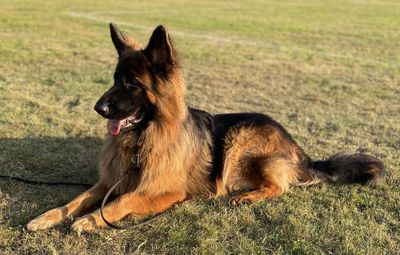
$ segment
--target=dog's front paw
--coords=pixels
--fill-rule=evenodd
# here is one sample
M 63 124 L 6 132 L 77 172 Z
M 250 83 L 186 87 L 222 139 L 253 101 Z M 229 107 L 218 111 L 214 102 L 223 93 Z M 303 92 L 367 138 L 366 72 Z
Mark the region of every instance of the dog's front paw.
M 89 215 L 88 215 L 77 219 L 73 224 L 71 227 L 72 230 L 76 232 L 80 236 L 82 231 L 90 231 L 95 229 L 96 227 L 96 222 L 93 216 Z
M 230 201 L 231 205 L 237 206 L 239 205 L 246 204 L 250 204 L 254 202 L 254 200 L 252 196 L 247 194 L 243 194 L 231 198 Z
M 52 227 L 62 222 L 63 218 L 63 216 L 62 209 L 58 208 L 57 208 L 50 210 L 45 213 L 40 215 L 29 222 L 26 226 L 29 231 L 35 231 Z

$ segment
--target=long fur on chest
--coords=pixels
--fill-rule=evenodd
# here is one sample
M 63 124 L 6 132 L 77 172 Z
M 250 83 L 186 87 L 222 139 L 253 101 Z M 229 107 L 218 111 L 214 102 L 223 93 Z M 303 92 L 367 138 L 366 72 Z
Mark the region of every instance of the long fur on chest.
M 134 132 L 115 137 L 108 135 L 103 145 L 100 156 L 100 180 L 109 188 L 127 173 L 130 172 L 129 178 L 120 184 L 115 193 L 120 194 L 128 192 L 136 192 L 150 195 L 154 195 L 183 190 L 189 195 L 199 194 L 209 196 L 212 191 L 212 185 L 209 178 L 212 161 L 211 152 L 211 145 L 212 139 L 210 131 L 193 118 L 190 113 L 182 123 L 168 123 L 150 122 L 148 126 L 139 136 Z M 138 151 L 141 155 L 140 170 L 136 172 L 134 167 L 135 159 L 135 155 Z

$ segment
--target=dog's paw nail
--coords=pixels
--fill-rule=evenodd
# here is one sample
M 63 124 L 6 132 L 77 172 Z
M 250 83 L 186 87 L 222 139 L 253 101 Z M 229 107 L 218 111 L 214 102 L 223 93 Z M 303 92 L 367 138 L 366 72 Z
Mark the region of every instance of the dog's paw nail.
M 250 197 L 242 196 L 236 196 L 238 197 L 233 197 L 230 201 L 231 205 L 236 206 L 244 204 L 251 204 L 253 202 L 251 198 Z
M 36 231 L 38 230 L 37 225 L 33 222 L 32 221 L 30 222 L 26 225 L 26 229 L 30 231 Z
M 53 225 L 44 220 L 38 219 L 34 219 L 26 225 L 27 230 L 31 231 L 35 231 L 48 228 L 52 226 Z
M 230 200 L 230 204 L 234 206 L 238 205 L 238 199 L 235 197 Z

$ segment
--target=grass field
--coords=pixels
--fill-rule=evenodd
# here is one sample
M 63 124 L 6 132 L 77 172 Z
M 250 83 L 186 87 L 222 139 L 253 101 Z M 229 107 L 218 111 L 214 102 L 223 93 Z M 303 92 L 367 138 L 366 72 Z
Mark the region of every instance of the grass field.
M 94 183 L 97 173 L 97 153 L 105 132 L 105 122 L 92 110 L 96 100 L 112 83 L 116 54 L 109 37 L 108 22 L 112 20 L 145 44 L 155 26 L 162 23 L 168 27 L 180 54 L 189 91 L 186 99 L 190 105 L 215 113 L 223 112 L 256 111 L 268 114 L 283 124 L 312 158 L 320 159 L 339 151 L 361 151 L 380 157 L 386 165 L 388 174 L 384 182 L 371 186 L 353 186 L 322 184 L 306 188 L 293 188 L 284 196 L 248 206 L 231 207 L 224 198 L 207 201 L 198 199 L 180 204 L 164 216 L 139 230 L 122 232 L 106 229 L 84 234 L 81 238 L 69 230 L 70 222 L 49 230 L 30 233 L 23 228 L 30 219 L 51 208 L 65 204 L 85 188 L 60 186 L 55 187 L 30 185 L 13 181 L 0 180 L 0 254 L 7 254 L 252 254 L 400 254 L 400 17 L 400 3 L 395 0 L 346 0 L 215 1 L 96 1 L 26 0 L 12 1 L 0 0 L 0 173 L 35 180 L 80 182 Z

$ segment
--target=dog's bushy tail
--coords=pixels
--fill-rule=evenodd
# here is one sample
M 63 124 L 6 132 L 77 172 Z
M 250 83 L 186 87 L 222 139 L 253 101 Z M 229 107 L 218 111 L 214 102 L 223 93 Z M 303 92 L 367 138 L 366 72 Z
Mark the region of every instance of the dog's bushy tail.
M 368 184 L 384 177 L 385 175 L 385 168 L 383 163 L 378 159 L 372 156 L 360 153 L 350 154 L 340 153 L 332 156 L 325 160 L 312 161 L 308 170 L 309 174 L 309 177 L 305 184 L 317 183 L 322 181 L 351 183 Z

